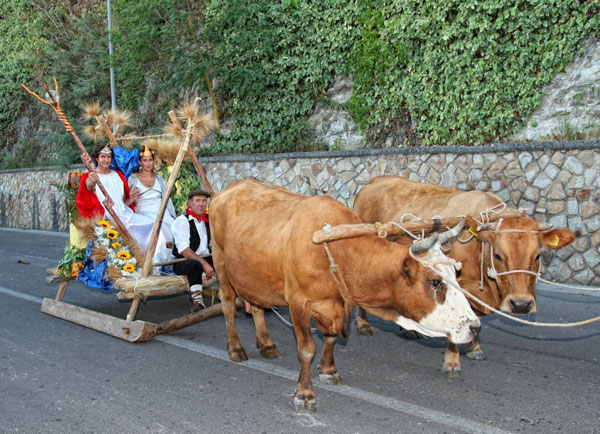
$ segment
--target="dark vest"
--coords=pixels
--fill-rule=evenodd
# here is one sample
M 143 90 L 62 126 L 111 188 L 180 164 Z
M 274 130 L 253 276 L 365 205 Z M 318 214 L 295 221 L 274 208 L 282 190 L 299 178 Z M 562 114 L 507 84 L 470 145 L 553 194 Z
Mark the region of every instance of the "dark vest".
M 199 248 L 200 244 L 200 237 L 193 219 L 189 219 L 189 216 L 186 211 L 183 215 L 184 215 L 188 218 L 190 238 L 189 239 L 190 244 L 189 247 L 195 252 Z M 199 222 L 205 224 L 207 236 L 207 244 L 210 252 L 210 245 L 211 237 L 209 225 L 203 221 Z M 174 246 L 172 252 L 176 258 L 183 258 L 183 256 L 178 252 L 176 244 Z

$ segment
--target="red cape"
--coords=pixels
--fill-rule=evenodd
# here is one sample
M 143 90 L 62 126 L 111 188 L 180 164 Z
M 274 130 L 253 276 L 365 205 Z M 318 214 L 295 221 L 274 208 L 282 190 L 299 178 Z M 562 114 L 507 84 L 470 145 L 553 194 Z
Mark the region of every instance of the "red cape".
M 89 172 L 83 174 L 80 180 L 79 188 L 77 193 L 76 202 L 76 206 L 80 213 L 85 218 L 89 218 L 95 215 L 104 215 L 105 211 L 94 192 L 88 191 L 85 182 L 89 176 Z M 125 199 L 130 198 L 130 192 L 128 184 L 123 174 L 119 171 L 115 170 L 124 184 Z M 114 201 L 123 200 L 123 198 L 110 198 Z M 135 211 L 134 204 L 128 206 Z

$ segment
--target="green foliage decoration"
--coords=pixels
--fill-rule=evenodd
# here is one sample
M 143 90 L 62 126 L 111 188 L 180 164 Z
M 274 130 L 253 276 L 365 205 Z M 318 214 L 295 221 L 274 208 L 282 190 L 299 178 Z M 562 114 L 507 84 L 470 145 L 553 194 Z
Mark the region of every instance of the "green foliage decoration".
M 383 120 L 389 124 L 407 108 L 416 126 L 416 132 L 424 144 L 482 144 L 501 140 L 523 126 L 525 118 L 540 106 L 542 88 L 579 52 L 582 39 L 600 30 L 599 7 L 597 1 L 551 0 L 496 0 L 484 1 L 470 0 L 428 1 L 406 0 L 360 0 L 363 11 L 360 27 L 361 36 L 355 55 L 354 68 L 357 86 L 350 104 L 351 112 L 363 128 L 372 128 Z
M 68 243 L 67 243 L 64 249 L 63 257 L 59 262 L 57 268 L 57 275 L 66 278 L 71 278 L 71 265 L 77 263 L 83 263 L 85 259 L 86 255 L 86 248 L 78 248 Z

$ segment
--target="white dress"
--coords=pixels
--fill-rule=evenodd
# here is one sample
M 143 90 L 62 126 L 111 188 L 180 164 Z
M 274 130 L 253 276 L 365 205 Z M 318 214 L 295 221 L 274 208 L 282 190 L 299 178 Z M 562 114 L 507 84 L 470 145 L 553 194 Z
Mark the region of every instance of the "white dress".
M 130 189 L 137 187 L 139 191 L 140 195 L 135 207 L 135 214 L 149 218 L 154 222 L 157 216 L 166 186 L 159 174 L 155 175 L 155 181 L 153 187 L 148 187 L 142 183 L 136 174 L 132 174 L 128 181 Z M 157 245 L 157 254 L 162 251 L 160 260 L 164 261 L 172 259 L 171 250 L 165 247 L 167 242 L 171 242 L 173 238 L 170 227 L 175 217 L 175 211 L 171 200 L 169 199 L 167 207 L 163 216 L 161 227 L 161 236 Z
M 139 245 L 143 250 L 147 249 L 151 233 L 154 223 L 154 219 L 146 215 L 136 213 L 124 203 L 124 184 L 119 176 L 116 172 L 112 171 L 108 174 L 104 174 L 98 173 L 99 179 L 114 203 L 113 209 L 126 228 L 136 240 Z M 165 254 L 163 246 L 160 253 L 158 248 L 152 261 L 157 262 L 162 261 Z M 96 185 L 95 193 L 102 206 L 105 197 L 101 190 Z M 166 240 L 160 233 L 157 245 L 166 246 Z M 105 210 L 105 215 L 110 219 L 110 214 Z

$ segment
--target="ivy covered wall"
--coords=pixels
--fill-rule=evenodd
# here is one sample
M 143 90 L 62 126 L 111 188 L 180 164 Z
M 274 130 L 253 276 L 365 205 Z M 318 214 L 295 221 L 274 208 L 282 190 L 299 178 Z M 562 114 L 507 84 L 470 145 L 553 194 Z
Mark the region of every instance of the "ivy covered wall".
M 470 145 L 501 142 L 526 123 L 528 116 L 540 106 L 541 90 L 580 51 L 582 41 L 600 29 L 599 3 L 594 0 L 466 0 L 462 1 L 370 0 L 258 0 L 251 2 L 240 0 L 146 0 L 138 2 L 112 0 L 118 107 L 134 111 L 138 133 L 156 133 L 165 122 L 167 111 L 179 105 L 181 101 L 206 91 L 206 76 L 215 87 L 219 117 L 224 126 L 205 150 L 206 154 L 303 151 L 323 149 L 311 135 L 308 119 L 318 103 L 339 104 L 328 100 L 326 92 L 336 76 L 349 76 L 354 83 L 352 97 L 340 107 L 349 111 L 368 139 L 368 147 L 378 147 L 399 130 L 407 132 L 405 145 L 453 144 Z M 68 164 L 77 161 L 78 153 L 50 111 L 34 102 L 17 86 L 21 80 L 37 90 L 55 74 L 61 86 L 62 104 L 77 129 L 80 104 L 96 99 L 109 105 L 109 85 L 105 2 L 82 0 L 6 0 L 0 3 L 0 57 L 0 167 L 23 167 L 35 164 Z

